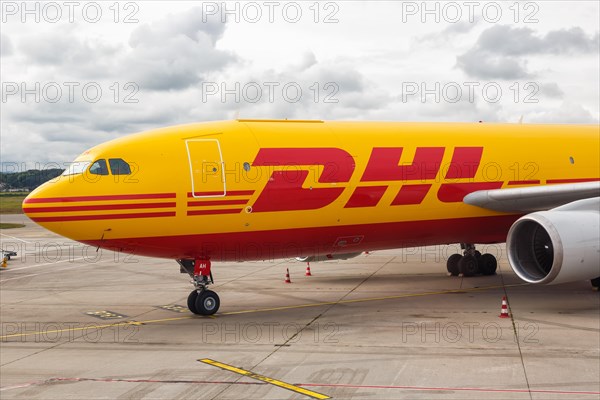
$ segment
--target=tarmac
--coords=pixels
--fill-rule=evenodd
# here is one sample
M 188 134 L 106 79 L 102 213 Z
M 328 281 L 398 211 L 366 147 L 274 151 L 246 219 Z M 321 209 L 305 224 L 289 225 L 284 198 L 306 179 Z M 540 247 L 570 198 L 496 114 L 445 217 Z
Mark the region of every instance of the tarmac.
M 447 276 L 444 260 L 459 248 L 455 245 L 379 251 L 344 261 L 310 263 L 312 276 L 305 276 L 306 263 L 290 260 L 213 264 L 214 289 L 222 299 L 219 312 L 211 317 L 196 316 L 187 311 L 186 301 L 192 286 L 175 261 L 125 255 L 84 246 L 43 230 L 22 215 L 1 215 L 2 222 L 24 222 L 27 227 L 0 231 L 2 248 L 18 252 L 0 272 L 0 399 L 483 399 L 600 399 L 600 294 L 586 281 L 554 286 L 535 286 L 522 283 L 508 265 L 503 244 L 477 247 L 499 257 L 499 270 L 496 276 L 463 278 Z M 507 296 L 509 318 L 500 318 L 502 296 Z M 292 282 L 284 283 L 287 268 Z

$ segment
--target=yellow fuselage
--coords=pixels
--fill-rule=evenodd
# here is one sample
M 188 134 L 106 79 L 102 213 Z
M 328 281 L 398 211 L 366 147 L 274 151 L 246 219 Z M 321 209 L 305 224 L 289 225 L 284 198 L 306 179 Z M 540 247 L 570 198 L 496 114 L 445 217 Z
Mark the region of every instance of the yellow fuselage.
M 356 252 L 368 250 L 448 243 L 488 243 L 505 241 L 507 230 L 519 215 L 494 212 L 462 203 L 466 194 L 481 190 L 599 180 L 599 126 L 350 122 L 240 120 L 176 126 L 128 136 L 96 146 L 79 156 L 77 162 L 124 160 L 131 167 L 131 173 L 98 175 L 89 171 L 60 177 L 38 188 L 24 202 L 24 211 L 37 223 L 64 236 L 101 247 L 144 255 L 172 258 L 209 258 L 215 260 L 246 260 Z

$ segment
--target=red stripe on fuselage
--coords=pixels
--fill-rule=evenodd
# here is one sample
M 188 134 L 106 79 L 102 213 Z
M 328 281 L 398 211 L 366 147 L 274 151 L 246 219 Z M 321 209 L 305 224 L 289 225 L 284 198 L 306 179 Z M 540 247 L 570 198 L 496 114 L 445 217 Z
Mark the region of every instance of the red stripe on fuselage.
M 265 260 L 322 254 L 348 253 L 349 248 L 334 245 L 340 237 L 360 236 L 365 237 L 360 243 L 351 247 L 352 252 L 412 247 L 450 243 L 496 243 L 505 241 L 507 232 L 519 215 L 499 215 L 495 216 L 480 217 L 354 225 L 238 232 L 193 235 L 93 240 L 82 241 L 88 244 L 110 249 L 116 249 L 145 256 L 179 259 L 184 258 L 207 257 L 214 261 L 240 261 Z M 440 247 L 438 257 L 449 257 L 444 251 L 450 251 L 445 247 Z
M 94 205 L 88 206 L 51 207 L 41 207 L 35 208 L 27 207 L 23 208 L 23 211 L 28 214 L 35 213 L 70 212 L 87 211 L 121 210 L 132 209 L 164 208 L 172 208 L 176 207 L 176 202 L 169 202 L 167 203 L 149 203 L 127 204 Z
M 35 222 L 56 222 L 79 221 L 97 220 L 120 219 L 149 218 L 170 217 L 175 217 L 177 212 L 157 212 L 155 213 L 115 214 L 95 215 L 67 216 L 41 217 L 30 217 Z
M 506 184 L 511 186 L 514 185 L 531 185 L 540 184 L 540 180 L 523 180 L 519 181 L 510 181 Z
M 243 210 L 241 209 L 218 209 L 214 210 L 196 210 L 188 211 L 187 214 L 189 216 L 210 215 L 225 214 L 235 214 L 239 213 Z
M 233 205 L 243 205 L 249 202 L 247 201 L 249 200 L 217 200 L 215 201 L 190 201 L 187 203 L 188 207 L 195 207 L 210 206 Z
M 578 179 L 551 179 L 547 180 L 547 184 L 551 184 L 570 183 L 591 182 L 599 181 L 600 179 L 600 178 L 582 178 Z
M 225 195 L 221 192 L 203 192 L 187 193 L 187 197 L 190 198 L 205 196 L 219 196 L 223 197 L 236 196 L 249 196 L 253 195 L 255 191 L 251 190 L 247 190 L 243 191 L 227 191 Z
M 130 200 L 160 199 L 172 199 L 176 198 L 176 193 L 158 193 L 156 194 L 138 194 L 116 195 L 87 196 L 65 197 L 43 198 L 28 198 L 23 202 L 27 204 L 40 203 L 52 203 L 75 202 L 101 201 Z

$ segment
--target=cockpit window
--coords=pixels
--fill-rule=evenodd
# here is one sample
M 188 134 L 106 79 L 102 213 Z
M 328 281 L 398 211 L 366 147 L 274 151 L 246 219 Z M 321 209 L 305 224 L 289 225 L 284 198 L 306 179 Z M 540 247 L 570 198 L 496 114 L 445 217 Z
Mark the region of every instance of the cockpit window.
M 99 159 L 92 164 L 89 170 L 90 174 L 101 175 L 109 175 L 109 174 L 106 161 L 103 159 Z
M 91 163 L 90 161 L 78 161 L 71 163 L 68 167 L 62 174 L 64 176 L 74 175 L 81 174 L 84 172 Z
M 129 164 L 122 159 L 118 158 L 110 158 L 109 161 L 110 169 L 113 175 L 130 175 L 131 173 L 131 169 Z

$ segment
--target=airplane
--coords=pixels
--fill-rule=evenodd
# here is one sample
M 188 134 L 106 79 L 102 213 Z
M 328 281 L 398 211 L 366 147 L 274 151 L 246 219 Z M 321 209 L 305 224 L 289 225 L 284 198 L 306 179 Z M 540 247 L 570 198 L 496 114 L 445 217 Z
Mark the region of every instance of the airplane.
M 451 275 L 493 275 L 498 265 L 495 256 L 478 252 L 474 244 L 507 243 L 508 260 L 515 273 L 527 283 L 550 284 L 590 279 L 595 287 L 600 286 L 600 137 L 598 125 L 542 125 L 461 123 L 342 122 L 313 120 L 261 120 L 241 119 L 175 126 L 129 135 L 95 146 L 79 156 L 61 176 L 35 189 L 23 202 L 23 212 L 36 223 L 56 233 L 91 246 L 120 252 L 177 260 L 181 272 L 189 274 L 195 287 L 186 301 L 192 314 L 212 315 L 220 309 L 220 297 L 207 287 L 213 283 L 212 262 L 263 260 L 294 258 L 307 261 L 351 258 L 365 251 L 459 243 L 464 253 L 450 255 L 446 268 Z

